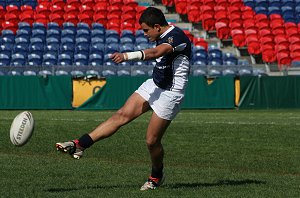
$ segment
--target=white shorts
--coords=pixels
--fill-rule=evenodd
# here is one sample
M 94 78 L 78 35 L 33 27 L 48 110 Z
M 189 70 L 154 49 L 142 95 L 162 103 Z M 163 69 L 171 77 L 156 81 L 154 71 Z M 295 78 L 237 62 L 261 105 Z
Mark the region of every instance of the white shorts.
M 142 96 L 149 104 L 153 110 L 158 116 L 159 117 L 166 120 L 173 120 L 177 114 L 180 110 L 180 106 L 182 102 L 184 97 L 183 93 L 165 90 L 160 88 L 154 83 L 152 79 L 149 79 L 143 83 L 135 92 Z

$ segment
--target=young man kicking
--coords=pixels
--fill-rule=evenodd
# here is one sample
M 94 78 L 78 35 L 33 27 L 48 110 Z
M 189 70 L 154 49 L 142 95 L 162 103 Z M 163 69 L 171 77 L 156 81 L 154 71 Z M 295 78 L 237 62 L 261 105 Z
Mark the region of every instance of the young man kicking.
M 78 139 L 71 141 L 60 143 L 56 143 L 56 147 L 59 151 L 66 152 L 78 160 L 83 155 L 83 151 L 91 146 L 98 141 L 111 136 L 122 126 L 130 122 L 144 113 L 152 109 L 153 111 L 147 130 L 146 139 L 146 143 L 150 154 L 152 165 L 152 172 L 145 184 L 139 190 L 155 189 L 164 182 L 163 165 L 164 152 L 161 140 L 166 130 L 171 122 L 179 111 L 182 103 L 190 69 L 191 45 L 190 41 L 183 31 L 176 27 L 168 24 L 161 10 L 153 7 L 148 7 L 142 14 L 139 20 L 140 24 L 145 36 L 151 41 L 156 43 L 156 47 L 139 51 L 123 53 L 115 53 L 111 55 L 111 59 L 118 64 L 125 61 L 156 59 L 157 63 L 153 70 L 152 79 L 147 80 L 133 93 L 119 110 L 107 120 L 102 123 L 91 132 L 82 136 Z

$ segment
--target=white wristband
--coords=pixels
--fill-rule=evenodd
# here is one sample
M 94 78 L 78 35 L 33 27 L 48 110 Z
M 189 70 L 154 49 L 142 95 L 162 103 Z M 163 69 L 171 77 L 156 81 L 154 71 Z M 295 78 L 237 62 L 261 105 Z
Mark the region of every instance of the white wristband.
M 142 50 L 140 51 L 131 52 L 123 53 L 125 61 L 126 60 L 144 60 L 145 56 L 143 51 Z

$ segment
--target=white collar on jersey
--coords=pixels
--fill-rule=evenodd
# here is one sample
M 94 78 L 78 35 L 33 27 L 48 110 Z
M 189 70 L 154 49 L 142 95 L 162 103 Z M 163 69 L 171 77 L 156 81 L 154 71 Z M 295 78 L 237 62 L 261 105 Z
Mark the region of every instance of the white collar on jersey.
M 161 39 L 167 34 L 175 28 L 172 24 L 161 36 L 160 34 L 160 39 Z

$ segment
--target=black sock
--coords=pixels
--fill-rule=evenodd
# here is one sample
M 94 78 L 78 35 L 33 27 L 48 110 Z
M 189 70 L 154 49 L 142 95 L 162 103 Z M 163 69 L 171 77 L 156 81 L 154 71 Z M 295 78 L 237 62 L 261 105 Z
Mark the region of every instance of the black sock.
M 162 178 L 163 174 L 163 164 L 160 168 L 152 167 L 151 177 L 156 178 Z
M 94 142 L 91 137 L 87 134 L 82 135 L 79 139 L 79 146 L 83 147 L 84 149 L 88 148 L 94 144 Z

